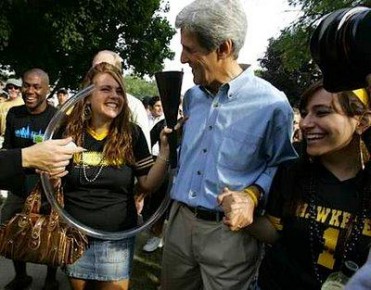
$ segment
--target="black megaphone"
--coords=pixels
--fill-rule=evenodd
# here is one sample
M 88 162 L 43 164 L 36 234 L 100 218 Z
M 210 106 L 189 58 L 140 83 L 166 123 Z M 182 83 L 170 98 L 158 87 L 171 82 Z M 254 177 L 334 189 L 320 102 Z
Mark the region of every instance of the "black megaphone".
M 162 72 L 156 72 L 155 77 L 164 113 L 165 116 L 166 126 L 170 128 L 174 128 L 177 123 L 178 115 L 178 111 L 180 103 L 181 89 L 183 77 L 183 71 L 164 71 Z M 172 132 L 169 136 L 170 154 L 170 160 L 171 168 L 175 168 L 177 164 L 177 137 L 176 132 Z

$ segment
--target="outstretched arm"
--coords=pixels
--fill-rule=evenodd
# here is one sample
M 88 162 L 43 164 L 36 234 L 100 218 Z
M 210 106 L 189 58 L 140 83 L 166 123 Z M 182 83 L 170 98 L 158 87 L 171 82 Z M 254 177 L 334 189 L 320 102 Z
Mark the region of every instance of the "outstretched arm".
M 22 167 L 27 168 L 34 168 L 44 172 L 48 173 L 52 176 L 56 176 L 61 177 L 68 173 L 65 169 L 73 155 L 73 154 L 78 153 L 84 151 L 84 149 L 80 147 L 76 147 L 72 142 L 72 138 L 68 137 L 69 138 L 54 140 L 48 140 L 23 149 L 22 150 Z
M 34 168 L 48 173 L 52 176 L 62 177 L 67 173 L 65 169 L 74 153 L 82 152 L 84 149 L 80 147 L 73 147 L 66 145 L 72 142 L 72 138 L 67 138 L 65 139 L 45 141 L 23 149 L 16 149 L 0 150 L 0 184 L 5 184 L 8 179 L 23 173 L 23 168 Z

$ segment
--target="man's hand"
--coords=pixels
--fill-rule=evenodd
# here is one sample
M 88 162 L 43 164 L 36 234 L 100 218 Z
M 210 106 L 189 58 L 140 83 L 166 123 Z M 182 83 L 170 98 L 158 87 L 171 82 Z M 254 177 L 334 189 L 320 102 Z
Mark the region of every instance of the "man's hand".
M 252 198 L 242 191 L 231 191 L 227 188 L 224 188 L 222 193 L 218 196 L 218 200 L 219 204 L 223 207 L 225 215 L 223 222 L 229 227 L 231 231 L 237 231 L 251 224 L 252 225 L 255 206 Z
M 29 147 L 22 149 L 22 167 L 28 168 L 28 167 L 37 169 L 40 171 L 45 172 L 54 177 L 61 177 L 67 174 L 66 167 L 69 163 L 71 158 L 72 158 L 73 154 L 81 152 L 85 150 L 85 149 L 81 147 L 71 146 L 66 146 L 72 142 L 72 137 L 67 137 L 69 138 L 54 140 L 47 140 Z

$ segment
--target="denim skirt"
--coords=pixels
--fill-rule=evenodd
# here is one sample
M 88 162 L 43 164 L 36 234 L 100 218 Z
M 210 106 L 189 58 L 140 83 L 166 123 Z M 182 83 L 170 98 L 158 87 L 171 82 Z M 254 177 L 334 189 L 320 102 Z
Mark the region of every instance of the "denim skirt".
M 67 276 L 78 279 L 102 281 L 116 281 L 129 279 L 133 261 L 135 241 L 135 237 L 125 239 L 116 241 L 109 240 L 89 239 L 89 247 L 80 258 L 74 264 L 68 265 L 64 269 Z

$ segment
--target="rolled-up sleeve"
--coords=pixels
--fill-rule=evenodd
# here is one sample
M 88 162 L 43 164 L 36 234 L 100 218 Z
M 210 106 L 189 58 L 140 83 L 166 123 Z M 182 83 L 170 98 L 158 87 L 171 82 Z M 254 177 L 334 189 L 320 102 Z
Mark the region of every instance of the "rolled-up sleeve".
M 263 189 L 265 193 L 265 198 L 267 198 L 273 179 L 277 170 L 277 166 L 285 161 L 298 157 L 291 142 L 293 118 L 293 113 L 291 108 L 283 102 L 274 112 L 271 124 L 275 124 L 274 127 L 269 129 L 264 144 L 265 151 L 267 155 L 267 166 L 255 183 Z

